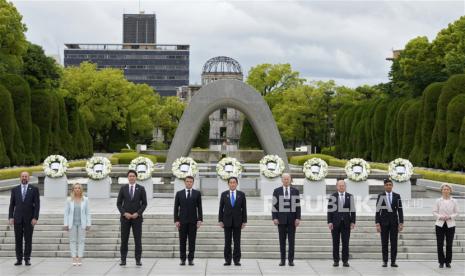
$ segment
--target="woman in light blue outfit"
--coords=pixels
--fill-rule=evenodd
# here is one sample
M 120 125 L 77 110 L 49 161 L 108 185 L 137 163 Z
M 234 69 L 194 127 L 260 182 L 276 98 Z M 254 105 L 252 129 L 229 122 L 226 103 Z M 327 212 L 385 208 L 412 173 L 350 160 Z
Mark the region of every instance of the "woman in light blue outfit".
M 70 249 L 73 260 L 72 262 L 74 266 L 82 264 L 81 260 L 83 256 L 84 250 L 86 231 L 90 231 L 91 219 L 89 207 L 89 202 L 87 197 L 85 197 L 83 192 L 82 187 L 79 183 L 74 184 L 70 195 L 70 199 L 67 201 L 64 216 L 64 229 L 69 232 Z

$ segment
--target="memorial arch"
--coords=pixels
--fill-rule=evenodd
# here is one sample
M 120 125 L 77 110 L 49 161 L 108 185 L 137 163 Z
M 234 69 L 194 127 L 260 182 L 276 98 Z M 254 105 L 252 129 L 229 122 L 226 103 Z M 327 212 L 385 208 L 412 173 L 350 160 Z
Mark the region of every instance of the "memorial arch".
M 250 86 L 241 81 L 235 80 L 218 80 L 207 85 L 201 88 L 192 99 L 183 114 L 180 123 L 177 128 L 169 150 L 165 165 L 165 172 L 171 172 L 171 166 L 175 159 L 179 157 L 188 155 L 201 128 L 202 124 L 208 117 L 211 113 L 220 108 L 229 107 L 235 108 L 245 114 L 256 134 L 263 149 L 266 154 L 275 154 L 281 157 L 284 161 L 288 170 L 288 165 L 286 153 L 278 129 L 271 112 L 267 104 L 259 93 Z

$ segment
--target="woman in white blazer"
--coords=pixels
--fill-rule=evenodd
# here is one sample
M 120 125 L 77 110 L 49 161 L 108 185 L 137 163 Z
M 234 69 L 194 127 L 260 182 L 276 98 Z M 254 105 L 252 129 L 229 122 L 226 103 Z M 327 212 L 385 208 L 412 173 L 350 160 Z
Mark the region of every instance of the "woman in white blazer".
M 441 187 L 442 196 L 437 200 L 433 207 L 433 214 L 436 218 L 435 227 L 436 231 L 437 243 L 437 247 L 439 267 L 443 268 L 445 263 L 447 268 L 451 268 L 452 254 L 452 245 L 455 232 L 456 224 L 455 219 L 458 215 L 458 205 L 455 199 L 451 197 L 452 187 L 447 184 L 442 184 Z M 444 238 L 446 241 L 446 253 L 444 256 L 443 246 L 444 248 Z
M 72 258 L 72 262 L 74 266 L 81 265 L 81 258 L 83 257 L 86 231 L 90 231 L 91 222 L 91 218 L 89 206 L 89 201 L 87 197 L 85 197 L 83 192 L 82 187 L 79 183 L 73 185 L 69 200 L 67 200 L 64 215 L 64 229 L 69 232 L 70 251 Z

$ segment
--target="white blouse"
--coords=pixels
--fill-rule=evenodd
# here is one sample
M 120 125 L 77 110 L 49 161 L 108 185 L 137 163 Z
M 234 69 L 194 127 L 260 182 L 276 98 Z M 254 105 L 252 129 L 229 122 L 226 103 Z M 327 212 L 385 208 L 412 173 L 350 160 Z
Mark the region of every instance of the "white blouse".
M 449 228 L 454 227 L 456 226 L 455 219 L 458 215 L 458 205 L 455 199 L 451 197 L 450 199 L 445 199 L 442 197 L 438 199 L 437 199 L 434 205 L 433 206 L 433 214 L 436 218 L 436 222 L 435 225 L 441 227 L 443 227 L 445 221 L 447 223 L 447 227 Z M 446 221 L 438 219 L 442 216 L 446 216 L 451 217 Z

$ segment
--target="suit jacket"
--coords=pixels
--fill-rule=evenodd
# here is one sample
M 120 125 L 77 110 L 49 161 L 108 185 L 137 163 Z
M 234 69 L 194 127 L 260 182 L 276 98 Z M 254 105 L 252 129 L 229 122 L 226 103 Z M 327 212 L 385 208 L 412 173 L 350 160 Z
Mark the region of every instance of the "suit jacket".
M 343 206 L 344 210 L 339 210 L 339 193 L 337 192 L 331 195 L 328 201 L 328 205 L 327 220 L 328 224 L 331 223 L 337 227 L 342 221 L 347 225 L 351 223 L 356 224 L 356 215 L 354 199 L 352 194 L 345 192 L 345 198 Z
M 199 221 L 203 221 L 202 202 L 201 195 L 200 191 L 193 189 L 191 191 L 191 195 L 189 199 L 187 199 L 186 194 L 186 188 L 177 192 L 175 196 L 174 211 L 174 222 L 178 221 L 182 223 L 196 223 Z
M 400 195 L 392 191 L 392 201 L 391 208 L 389 208 L 388 199 L 386 193 L 379 194 L 377 198 L 376 207 L 375 222 L 381 225 L 398 225 L 399 223 L 403 223 L 403 214 L 402 203 Z
M 246 197 L 244 192 L 238 190 L 235 190 L 235 201 L 234 208 L 231 204 L 230 193 L 230 189 L 222 193 L 220 198 L 219 211 L 218 221 L 223 223 L 225 227 L 241 227 L 242 223 L 247 223 L 247 216 Z
M 278 219 L 279 224 L 294 224 L 296 219 L 301 219 L 300 195 L 299 190 L 289 186 L 290 196 L 290 200 L 284 199 L 284 195 L 283 186 L 282 186 L 275 189 L 273 193 L 273 202 L 272 219 Z
M 11 193 L 9 209 L 9 219 L 13 218 L 15 220 L 15 224 L 20 224 L 21 222 L 25 222 L 29 223 L 34 217 L 37 221 L 39 217 L 40 205 L 40 198 L 39 189 L 29 184 L 27 190 L 24 202 L 23 203 L 22 196 L 22 183 L 11 190 Z
M 121 215 L 121 220 L 125 220 L 123 214 L 127 212 L 131 214 L 138 212 L 139 217 L 136 219 L 142 219 L 142 215 L 145 210 L 147 206 L 147 199 L 146 192 L 144 187 L 138 184 L 136 184 L 134 192 L 134 196 L 132 200 L 131 199 L 129 189 L 129 184 L 124 184 L 121 188 L 118 195 L 117 202 L 117 207 Z
M 87 197 L 83 197 L 81 201 L 80 207 L 81 213 L 81 219 L 80 227 L 84 229 L 88 226 L 91 226 L 91 217 L 89 207 L 89 202 Z M 65 209 L 64 214 L 64 226 L 68 226 L 70 229 L 73 227 L 74 217 L 74 209 L 75 205 L 74 201 L 70 199 L 71 200 L 67 200 Z

